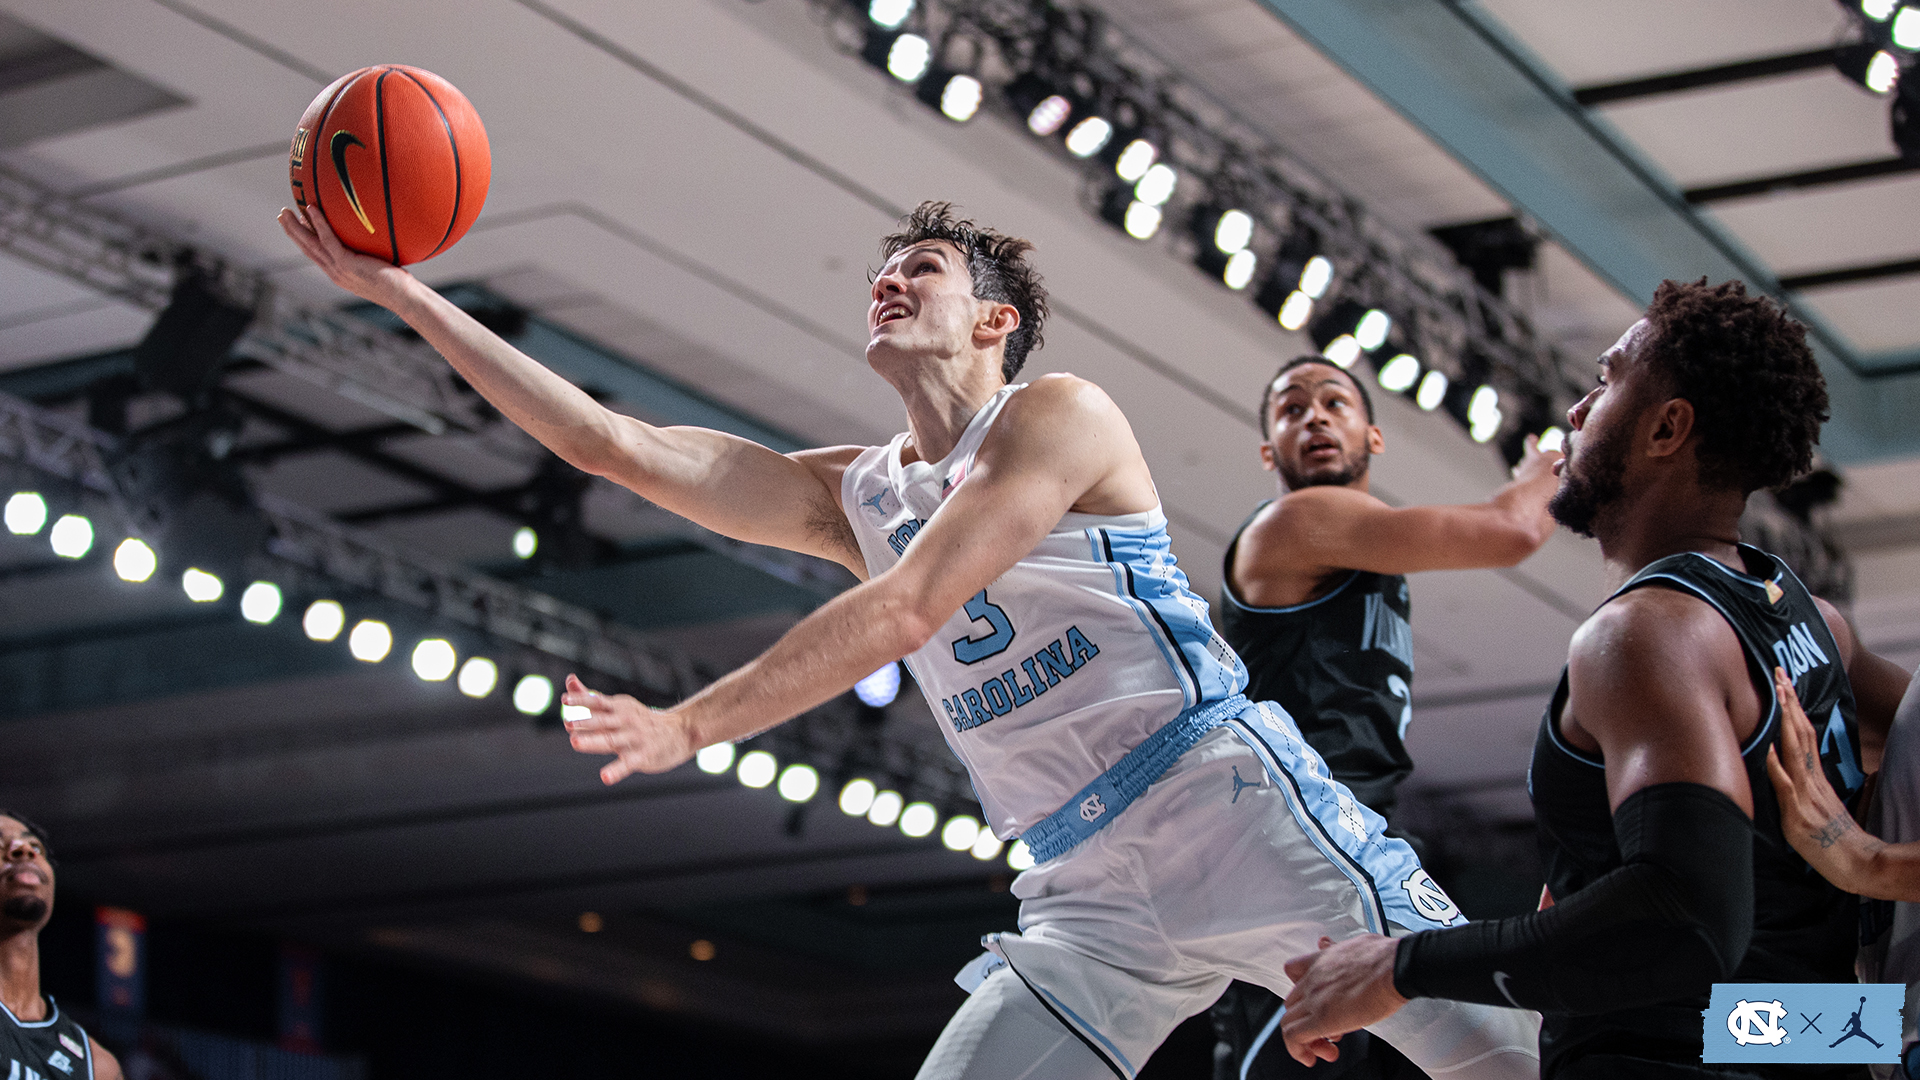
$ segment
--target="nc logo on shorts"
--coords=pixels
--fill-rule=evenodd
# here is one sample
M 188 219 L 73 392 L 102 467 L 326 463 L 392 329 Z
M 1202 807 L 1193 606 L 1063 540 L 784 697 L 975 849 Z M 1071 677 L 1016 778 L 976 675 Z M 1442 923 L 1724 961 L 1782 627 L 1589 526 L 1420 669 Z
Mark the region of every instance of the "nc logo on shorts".
M 1093 822 L 1103 815 L 1108 809 L 1097 793 L 1087 796 L 1079 805 L 1079 814 L 1086 822 Z
M 1899 984 L 1715 984 L 1708 1009 L 1704 1013 L 1704 1063 L 1796 1063 L 1841 1064 L 1889 1063 L 1897 1061 L 1901 1042 L 1901 1014 L 1906 988 Z
M 1417 868 L 1401 884 L 1418 914 L 1443 925 L 1450 924 L 1461 917 L 1461 912 L 1424 868 Z

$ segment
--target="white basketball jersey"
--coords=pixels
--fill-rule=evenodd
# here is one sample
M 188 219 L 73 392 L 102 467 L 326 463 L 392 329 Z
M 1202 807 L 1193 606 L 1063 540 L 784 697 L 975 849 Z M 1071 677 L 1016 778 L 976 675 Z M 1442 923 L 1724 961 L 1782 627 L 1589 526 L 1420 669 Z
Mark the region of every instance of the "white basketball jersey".
M 953 750 L 968 769 L 991 828 L 1004 839 L 1020 834 L 1052 812 L 1187 707 L 1233 695 L 1246 687 L 1247 673 L 1239 658 L 1212 629 L 1206 602 L 1190 590 L 1170 551 L 1165 516 L 1157 509 L 1117 517 L 1070 513 L 1027 555 L 953 614 L 931 641 L 905 659 Z M 1018 384 L 1001 389 L 972 419 L 953 451 L 940 462 L 900 464 L 907 433 L 861 454 L 844 473 L 841 497 L 872 577 L 890 570 L 966 476 L 991 425 Z

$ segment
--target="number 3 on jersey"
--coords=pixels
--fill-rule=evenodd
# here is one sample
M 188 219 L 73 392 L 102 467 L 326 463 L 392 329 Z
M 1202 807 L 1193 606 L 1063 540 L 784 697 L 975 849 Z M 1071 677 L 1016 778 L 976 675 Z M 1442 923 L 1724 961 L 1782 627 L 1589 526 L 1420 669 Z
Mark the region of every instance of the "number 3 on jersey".
M 1014 627 L 1003 609 L 988 600 L 986 590 L 982 589 L 963 605 L 964 613 L 976 622 L 985 622 L 991 630 L 985 637 L 962 637 L 952 641 L 953 655 L 958 663 L 970 665 L 999 654 L 1007 649 L 1015 637 Z

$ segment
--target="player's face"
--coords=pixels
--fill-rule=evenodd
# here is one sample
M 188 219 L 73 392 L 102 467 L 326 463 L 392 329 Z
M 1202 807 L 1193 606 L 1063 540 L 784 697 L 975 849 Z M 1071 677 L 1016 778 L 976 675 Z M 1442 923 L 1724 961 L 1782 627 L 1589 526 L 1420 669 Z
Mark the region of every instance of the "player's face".
M 878 354 L 952 356 L 961 354 L 970 343 L 984 303 L 972 295 L 973 283 L 962 252 L 945 241 L 931 241 L 911 246 L 895 255 L 881 268 L 872 285 L 868 321 L 870 339 L 867 352 L 871 361 Z
M 1306 364 L 1283 373 L 1273 384 L 1267 415 L 1269 437 L 1261 452 L 1264 467 L 1278 472 L 1288 491 L 1311 486 L 1348 485 L 1366 475 L 1371 454 L 1382 450 L 1382 433 L 1368 421 L 1358 390 L 1347 373 L 1330 365 Z
M 1644 351 L 1651 334 L 1651 325 L 1642 319 L 1633 325 L 1599 360 L 1599 383 L 1567 414 L 1572 432 L 1567 438 L 1564 459 L 1555 465 L 1562 483 L 1547 507 L 1556 521 L 1580 535 L 1593 537 L 1596 519 L 1625 495 L 1628 448 L 1647 395 L 1639 392 L 1650 375 L 1644 362 Z
M 37 929 L 44 925 L 51 913 L 54 888 L 53 871 L 43 844 L 19 820 L 0 815 L 0 844 L 4 845 L 4 865 L 0 867 L 0 930 Z

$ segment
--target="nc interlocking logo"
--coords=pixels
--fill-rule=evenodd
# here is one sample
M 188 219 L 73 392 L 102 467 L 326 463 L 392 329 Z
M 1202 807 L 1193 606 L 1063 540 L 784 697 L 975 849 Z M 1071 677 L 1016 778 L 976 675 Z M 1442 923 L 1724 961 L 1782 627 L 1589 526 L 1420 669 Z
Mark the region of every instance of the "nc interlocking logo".
M 1715 984 L 1704 1018 L 1704 1063 L 1885 1063 L 1897 1061 L 1901 1040 L 1901 1009 L 1906 988 L 1899 984 Z

